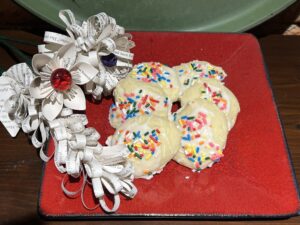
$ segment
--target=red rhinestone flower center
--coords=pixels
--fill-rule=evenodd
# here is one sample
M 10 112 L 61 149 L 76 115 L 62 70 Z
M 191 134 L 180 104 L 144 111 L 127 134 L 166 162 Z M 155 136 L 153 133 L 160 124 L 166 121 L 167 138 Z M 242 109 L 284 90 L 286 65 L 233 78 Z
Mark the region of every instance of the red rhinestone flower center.
M 59 68 L 55 70 L 54 70 L 51 75 L 50 81 L 53 88 L 58 91 L 65 91 L 70 89 L 71 87 L 72 81 L 72 77 L 69 71 L 63 68 Z

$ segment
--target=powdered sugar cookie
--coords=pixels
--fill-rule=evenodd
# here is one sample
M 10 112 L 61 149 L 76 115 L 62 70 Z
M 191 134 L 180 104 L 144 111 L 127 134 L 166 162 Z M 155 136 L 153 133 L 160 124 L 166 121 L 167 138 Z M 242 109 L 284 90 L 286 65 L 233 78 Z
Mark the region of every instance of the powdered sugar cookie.
M 129 77 L 120 81 L 119 82 L 113 93 L 115 101 L 115 104 L 111 104 L 109 115 L 109 120 L 112 127 L 116 128 L 126 121 L 128 119 L 133 118 L 140 115 L 156 115 L 164 117 L 168 117 L 170 113 L 171 104 L 168 98 L 160 87 L 151 83 L 145 83 Z
M 177 101 L 179 96 L 181 93 L 181 85 L 179 80 L 178 77 L 173 69 L 169 67 L 158 62 L 143 62 L 145 63 L 140 63 L 134 66 L 134 67 L 128 76 L 129 76 L 144 82 L 156 84 L 160 86 L 165 92 L 167 96 L 173 102 Z
M 128 120 L 117 129 L 111 140 L 111 144 L 126 144 L 130 153 L 128 159 L 134 165 L 134 174 L 135 178 L 145 178 L 147 179 L 152 178 L 155 173 L 159 173 L 167 163 L 173 158 L 180 146 L 180 131 L 176 128 L 175 124 L 167 119 L 156 116 L 150 116 L 144 115 Z
M 197 171 L 210 167 L 223 156 L 222 152 L 226 144 L 227 134 L 228 134 L 227 121 L 224 113 L 221 112 L 216 105 L 208 101 L 199 99 L 188 103 L 175 113 L 174 114 L 174 120 L 178 127 L 182 133 L 181 142 L 181 147 L 173 159 L 180 164 Z
M 181 65 L 173 67 L 173 68 L 176 72 L 179 78 L 182 87 L 182 91 L 184 91 L 191 86 L 200 78 L 212 78 L 221 81 L 223 81 L 227 75 L 224 70 L 220 67 L 211 64 L 208 62 L 195 60 L 190 62 L 181 64 Z
M 187 103 L 196 99 L 204 99 L 214 103 L 221 111 L 225 114 L 228 121 L 228 128 L 230 129 L 234 126 L 237 116 L 240 111 L 240 107 L 237 99 L 234 94 L 219 81 L 214 79 L 204 78 L 200 78 L 196 83 L 186 90 L 180 98 L 181 104 L 183 105 Z

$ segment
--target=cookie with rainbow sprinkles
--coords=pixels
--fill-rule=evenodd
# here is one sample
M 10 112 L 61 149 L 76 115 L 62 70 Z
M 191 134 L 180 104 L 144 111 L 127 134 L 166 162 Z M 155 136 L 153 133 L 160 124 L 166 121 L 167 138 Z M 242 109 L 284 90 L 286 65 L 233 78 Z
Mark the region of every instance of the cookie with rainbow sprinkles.
M 198 81 L 184 92 L 180 99 L 181 104 L 184 105 L 196 99 L 202 99 L 207 100 L 215 104 L 225 115 L 227 119 L 228 123 L 228 128 L 230 129 L 234 126 L 237 116 L 240 111 L 239 103 L 237 99 L 233 93 L 219 81 L 215 79 L 203 78 L 199 78 Z
M 132 70 L 132 71 L 127 75 L 131 77 L 147 83 L 151 83 L 160 86 L 171 101 L 173 102 L 177 101 L 179 96 L 181 93 L 181 85 L 177 75 L 176 74 L 174 70 L 166 65 L 163 64 L 158 62 L 144 62 L 138 64 L 134 66 Z
M 151 179 L 154 174 L 161 172 L 163 168 L 174 156 L 180 147 L 180 132 L 176 127 L 174 123 L 166 118 L 159 117 L 154 115 L 150 116 L 144 115 L 128 120 L 118 128 L 110 140 L 112 144 L 125 144 L 127 147 L 129 152 L 128 159 L 134 166 L 134 174 L 135 178 L 140 178 Z
M 166 96 L 164 91 L 158 86 L 151 83 L 147 83 L 128 77 L 120 81 L 119 82 L 113 93 L 115 101 L 115 103 L 111 105 L 109 112 L 109 121 L 112 127 L 117 128 L 127 120 L 141 115 L 155 115 L 165 117 L 169 117 L 172 104 L 167 96 Z
M 205 61 L 194 60 L 192 61 L 187 63 L 183 63 L 177 66 L 172 67 L 176 72 L 179 78 L 181 84 L 182 90 L 183 91 L 190 87 L 200 78 L 210 78 L 222 81 L 227 77 L 227 75 L 224 70 L 220 67 L 216 66 Z
M 228 132 L 227 121 L 224 113 L 222 113 L 216 105 L 211 102 L 202 99 L 198 99 L 188 103 L 172 115 L 178 128 L 181 132 L 181 147 L 173 159 L 178 163 L 192 169 L 194 171 L 200 171 L 208 167 L 210 167 L 216 162 L 218 162 L 223 155 L 223 149 L 225 148 Z

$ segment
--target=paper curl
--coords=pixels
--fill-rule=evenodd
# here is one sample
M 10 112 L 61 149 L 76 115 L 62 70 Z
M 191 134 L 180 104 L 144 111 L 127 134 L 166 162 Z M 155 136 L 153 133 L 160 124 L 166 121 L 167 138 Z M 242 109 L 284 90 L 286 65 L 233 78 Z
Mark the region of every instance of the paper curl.
M 64 119 L 55 120 L 50 123 L 50 126 L 53 130 L 56 142 L 56 151 L 54 157 L 55 164 L 58 170 L 63 173 L 65 172 L 71 176 L 78 177 L 83 173 L 91 180 L 95 197 L 99 199 L 99 203 L 106 212 L 113 212 L 117 210 L 120 204 L 119 191 L 130 198 L 133 198 L 137 192 L 137 190 L 133 183 L 133 169 L 131 164 L 126 161 L 126 157 L 128 153 L 127 147 L 124 145 L 109 146 L 105 147 L 100 145 L 98 142 L 100 135 L 94 128 L 85 128 L 87 120 L 84 116 L 76 115 L 72 115 Z M 110 209 L 107 205 L 104 199 L 104 188 L 114 197 L 114 206 Z M 70 193 L 63 188 L 66 194 Z

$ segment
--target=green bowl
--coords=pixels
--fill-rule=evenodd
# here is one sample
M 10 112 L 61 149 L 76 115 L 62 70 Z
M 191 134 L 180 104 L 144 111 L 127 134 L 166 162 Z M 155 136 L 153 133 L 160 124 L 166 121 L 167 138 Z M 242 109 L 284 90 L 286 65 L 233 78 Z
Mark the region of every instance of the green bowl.
M 62 9 L 70 9 L 75 13 L 77 20 L 82 20 L 94 14 L 101 12 L 105 12 L 111 16 L 116 18 L 119 24 L 123 26 L 128 30 L 147 31 L 197 31 L 220 32 L 242 32 L 251 28 L 259 24 L 273 16 L 292 4 L 296 0 L 121 0 L 39 0 L 15 0 L 19 4 L 44 20 L 60 28 L 64 28 L 63 24 L 58 17 L 58 12 Z

